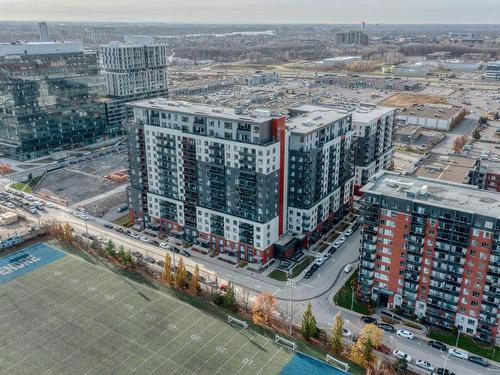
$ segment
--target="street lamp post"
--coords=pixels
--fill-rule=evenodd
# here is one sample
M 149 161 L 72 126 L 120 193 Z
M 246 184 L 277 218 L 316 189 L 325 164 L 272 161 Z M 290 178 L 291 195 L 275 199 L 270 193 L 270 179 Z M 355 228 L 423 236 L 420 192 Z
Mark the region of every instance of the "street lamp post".
M 290 277 L 291 275 L 289 272 L 287 283 L 287 287 L 288 285 L 291 289 L 289 304 L 290 314 L 289 334 L 291 335 L 292 333 L 293 312 L 292 306 L 293 296 L 293 290 L 296 285 L 296 282 Z
M 445 358 L 443 368 L 443 374 L 446 374 L 446 369 L 447 363 L 450 353 L 448 353 Z
M 354 286 L 352 286 L 351 289 L 351 310 L 353 310 L 354 300 Z
M 456 341 L 455 346 L 458 347 L 459 340 L 461 331 L 462 330 L 458 329 L 457 337 Z
M 175 253 L 173 243 L 173 242 L 169 237 L 168 242 L 168 246 L 167 248 L 172 251 L 173 257 L 174 277 L 174 287 L 176 287 L 176 266 Z

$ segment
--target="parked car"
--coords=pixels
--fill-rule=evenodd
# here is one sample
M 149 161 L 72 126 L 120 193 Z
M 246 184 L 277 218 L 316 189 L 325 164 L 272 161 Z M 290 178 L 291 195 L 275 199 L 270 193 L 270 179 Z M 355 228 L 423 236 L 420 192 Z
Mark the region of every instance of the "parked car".
M 351 336 L 352 338 L 352 333 L 348 330 L 344 328 L 342 334 L 342 336 L 350 338 Z
M 320 266 L 326 261 L 322 258 L 324 257 L 319 257 L 318 259 L 317 257 L 315 264 L 318 264 L 316 265 Z
M 369 316 L 363 316 L 359 319 L 365 323 L 370 324 L 377 324 L 377 319 L 374 318 Z
M 333 246 L 335 249 L 339 248 L 342 244 L 342 243 L 337 241 L 337 242 L 334 243 Z
M 419 359 L 415 361 L 417 366 L 429 371 L 433 372 L 434 370 L 434 368 L 429 362 Z
M 313 274 L 314 273 L 310 270 L 309 270 L 305 273 L 304 277 L 305 279 L 309 279 Z
M 134 232 L 130 232 L 129 236 L 130 234 L 130 238 L 131 237 L 135 239 L 139 239 L 140 236 L 136 233 Z
M 402 351 L 398 350 L 394 350 L 393 353 L 394 356 L 398 358 L 401 358 L 405 360 L 409 363 L 412 361 L 412 357 L 408 354 Z
M 160 244 L 158 241 L 154 240 L 150 240 L 150 244 L 157 246 L 161 245 Z
M 148 237 L 144 236 L 140 236 L 142 237 L 139 237 L 140 241 L 147 243 L 149 243 L 149 241 L 150 241 Z
M 448 351 L 449 355 L 459 358 L 467 360 L 469 356 L 469 353 L 460 349 L 450 348 Z
M 155 263 L 155 259 L 153 257 L 149 256 L 148 256 L 143 259 L 149 263 L 153 264 Z
M 375 348 L 376 350 L 385 354 L 389 354 L 391 353 L 391 349 L 387 346 L 382 343 L 376 348 Z
M 105 223 L 104 226 L 105 227 L 109 229 L 113 229 L 113 225 L 109 223 Z
M 310 270 L 313 272 L 315 272 L 319 267 L 319 265 L 315 263 L 311 266 Z
M 47 208 L 54 208 L 54 205 L 52 203 L 48 202 L 46 205 Z
M 482 366 L 487 367 L 489 366 L 489 362 L 485 359 L 479 356 L 470 356 L 469 355 L 468 360 L 474 363 L 478 364 Z
M 384 323 L 380 323 L 379 322 L 378 327 L 385 331 L 389 333 L 393 333 L 397 331 L 396 330 L 391 324 Z
M 343 236 L 337 241 L 340 242 L 342 244 L 348 239 L 344 236 Z
M 455 375 L 455 373 L 447 369 L 442 368 L 438 368 L 436 371 L 436 375 Z
M 344 268 L 344 272 L 347 273 L 351 272 L 351 271 L 353 268 L 354 267 L 350 264 L 346 265 Z
M 142 253 L 138 252 L 139 251 L 136 251 L 132 252 L 132 255 L 137 258 L 142 258 Z
M 445 351 L 447 350 L 447 346 L 446 345 L 442 343 L 437 341 L 432 340 L 428 342 L 428 345 L 441 351 Z
M 398 336 L 413 340 L 414 338 L 414 336 L 412 332 L 405 330 L 401 330 L 401 329 L 396 331 Z
M 187 257 L 190 257 L 191 255 L 187 250 L 183 250 L 182 249 L 181 254 Z
M 345 235 L 349 237 L 350 236 L 353 234 L 353 230 L 351 229 L 347 229 L 345 233 Z

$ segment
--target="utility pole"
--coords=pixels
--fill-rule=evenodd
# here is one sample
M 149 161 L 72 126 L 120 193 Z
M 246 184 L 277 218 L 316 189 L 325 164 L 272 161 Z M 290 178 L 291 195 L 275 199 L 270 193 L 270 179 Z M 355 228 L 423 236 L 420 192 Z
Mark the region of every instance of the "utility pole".
M 168 243 L 169 243 L 167 247 L 168 249 L 172 251 L 173 257 L 174 277 L 174 287 L 178 287 L 176 285 L 176 264 L 174 247 L 173 242 L 169 236 Z
M 289 334 L 292 335 L 293 314 L 292 302 L 293 300 L 293 290 L 296 285 L 296 283 L 291 277 L 291 272 L 289 272 L 288 275 L 287 284 L 291 289 L 289 304 L 290 319 L 289 330 Z
M 353 310 L 354 300 L 354 286 L 352 286 L 351 289 L 351 310 Z
M 85 228 L 87 240 L 87 247 L 89 254 L 90 252 L 90 242 L 88 230 L 87 220 L 84 220 L 85 224 Z
M 455 346 L 458 347 L 459 340 L 461 331 L 459 328 L 457 335 L 457 337 L 456 341 Z

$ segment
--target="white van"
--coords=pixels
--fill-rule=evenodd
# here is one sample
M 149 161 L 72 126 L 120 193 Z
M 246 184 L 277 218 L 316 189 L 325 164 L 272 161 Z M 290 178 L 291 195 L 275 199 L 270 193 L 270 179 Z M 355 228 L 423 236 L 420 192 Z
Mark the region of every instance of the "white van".
M 465 351 L 454 348 L 450 348 L 448 351 L 449 355 L 459 358 L 467 360 L 469 357 L 469 353 Z

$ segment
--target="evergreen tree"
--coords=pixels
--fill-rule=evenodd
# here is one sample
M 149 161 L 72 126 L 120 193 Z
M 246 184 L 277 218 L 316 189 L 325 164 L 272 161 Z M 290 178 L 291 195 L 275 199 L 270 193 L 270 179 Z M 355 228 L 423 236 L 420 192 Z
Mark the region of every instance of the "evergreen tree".
M 235 307 L 236 302 L 234 288 L 230 283 L 227 288 L 225 297 L 224 298 L 224 304 L 226 308 L 231 309 Z
M 344 326 L 344 322 L 340 313 L 337 313 L 335 317 L 334 326 L 333 324 L 332 330 L 332 334 L 331 347 L 333 351 L 337 353 L 342 351 L 343 346 L 342 341 Z
M 317 330 L 316 320 L 312 312 L 312 306 L 310 302 L 309 302 L 303 315 L 302 325 L 301 330 L 302 334 L 306 339 L 310 339 L 311 337 L 315 337 L 317 334 L 318 328 Z

